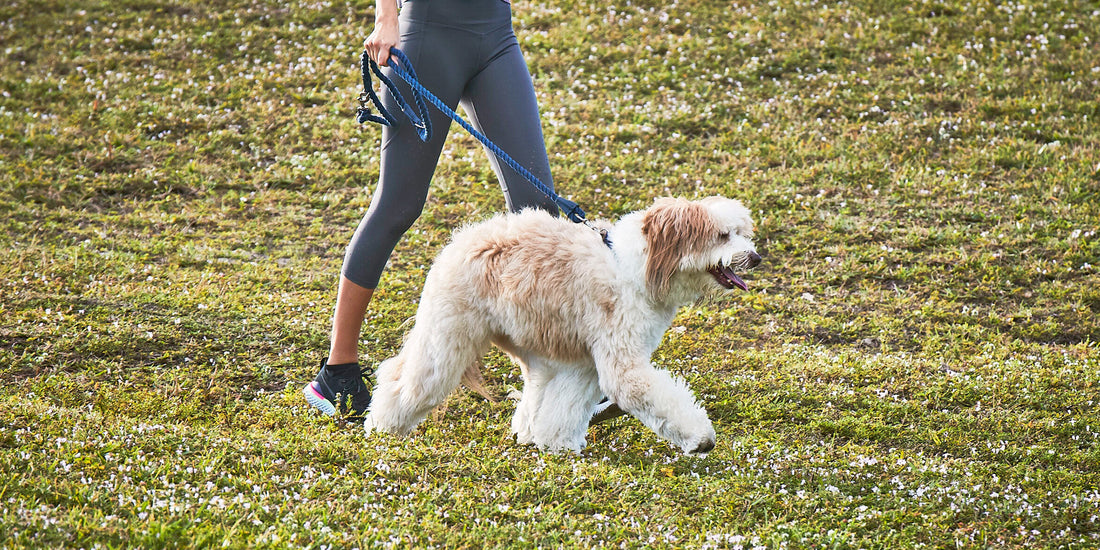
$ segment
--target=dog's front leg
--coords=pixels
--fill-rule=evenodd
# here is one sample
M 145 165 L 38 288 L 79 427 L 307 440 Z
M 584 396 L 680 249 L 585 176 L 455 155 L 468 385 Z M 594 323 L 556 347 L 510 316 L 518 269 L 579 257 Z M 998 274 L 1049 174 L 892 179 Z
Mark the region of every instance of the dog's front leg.
M 532 418 L 532 440 L 540 449 L 553 452 L 567 450 L 576 452 L 582 450 L 586 443 L 585 437 L 592 409 L 599 397 L 598 385 L 595 374 L 589 365 L 587 368 L 569 365 L 557 365 L 550 377 L 540 387 L 539 405 Z
M 514 361 L 520 364 L 524 375 L 523 390 L 512 420 L 512 432 L 516 437 L 518 444 L 534 444 L 534 425 L 538 411 L 542 401 L 548 374 L 544 368 L 539 368 L 537 362 L 535 370 L 528 367 L 527 362 L 513 356 Z
M 715 432 L 706 412 L 698 403 L 686 383 L 663 370 L 653 367 L 648 360 L 623 355 L 607 355 L 604 360 L 597 363 L 601 390 L 610 397 L 623 409 L 635 417 L 658 435 L 689 453 L 705 453 L 713 449 L 716 437 Z

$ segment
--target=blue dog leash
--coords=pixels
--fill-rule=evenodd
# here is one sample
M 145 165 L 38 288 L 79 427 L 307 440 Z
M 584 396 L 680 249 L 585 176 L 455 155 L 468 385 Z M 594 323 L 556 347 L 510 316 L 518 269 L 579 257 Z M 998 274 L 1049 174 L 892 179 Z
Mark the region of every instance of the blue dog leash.
M 394 84 L 380 69 L 374 61 L 370 59 L 366 51 L 364 51 L 361 60 L 364 91 L 359 96 L 360 107 L 357 112 L 357 119 L 360 123 L 373 122 L 392 127 L 397 127 L 398 121 L 382 104 L 371 83 L 370 71 L 374 72 L 382 83 L 390 90 L 392 96 L 406 116 L 416 127 L 419 138 L 425 142 L 430 139 L 432 131 L 429 117 L 423 94 L 414 87 L 413 96 L 417 106 L 416 112 L 411 108 Z M 392 48 L 392 53 L 399 55 L 404 67 L 408 67 L 408 72 L 398 73 L 397 65 L 393 65 L 394 72 L 407 81 L 418 82 L 415 72 L 404 54 L 396 48 Z M 367 100 L 371 101 L 381 113 L 381 117 L 371 114 Z
M 361 63 L 364 92 L 359 95 L 360 106 L 357 112 L 357 118 L 360 123 L 369 121 L 393 127 L 398 126 L 398 121 L 384 106 L 373 89 L 370 73 L 374 73 L 389 90 L 401 110 L 417 129 L 418 136 L 423 141 L 430 139 L 432 131 L 427 109 L 424 103 L 425 98 L 451 119 L 458 123 L 500 159 L 557 204 L 559 209 L 573 222 L 582 223 L 599 232 L 604 242 L 610 247 L 610 241 L 606 230 L 597 229 L 586 220 L 585 213 L 578 204 L 558 195 L 535 176 L 450 108 L 441 100 L 420 84 L 410 61 L 400 49 L 393 47 L 391 51 L 391 60 L 389 65 L 394 73 L 408 83 L 412 90 L 417 109 L 413 110 L 390 79 L 384 75 L 376 63 L 363 51 Z M 382 116 L 372 115 L 368 100 L 376 107 Z

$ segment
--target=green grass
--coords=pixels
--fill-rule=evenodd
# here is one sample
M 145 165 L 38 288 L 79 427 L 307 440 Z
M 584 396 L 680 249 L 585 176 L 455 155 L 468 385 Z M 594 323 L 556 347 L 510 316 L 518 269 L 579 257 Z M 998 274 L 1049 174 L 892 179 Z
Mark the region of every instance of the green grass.
M 377 176 L 379 129 L 354 122 L 358 51 L 373 19 L 371 2 L 116 2 L 8 1 L 0 10 L 0 380 L 0 547 L 227 547 L 1100 548 L 1100 111 L 1100 8 L 1093 2 L 770 2 L 515 2 L 516 27 L 538 91 L 556 185 L 595 217 L 614 218 L 664 195 L 737 197 L 753 208 L 764 265 L 747 276 L 751 292 L 713 297 L 683 311 L 652 360 L 690 381 L 716 425 L 719 446 L 706 458 L 685 457 L 628 417 L 594 428 L 581 455 L 541 455 L 508 436 L 511 403 L 489 403 L 459 391 L 407 440 L 373 434 L 314 415 L 298 394 L 324 349 L 343 250 L 368 203 Z M 373 362 L 394 354 L 413 314 L 427 266 L 455 227 L 503 209 L 500 191 L 476 141 L 453 131 L 423 215 L 398 247 L 371 310 L 362 350 Z M 487 376 L 500 389 L 522 383 L 507 359 L 495 352 L 487 358 Z

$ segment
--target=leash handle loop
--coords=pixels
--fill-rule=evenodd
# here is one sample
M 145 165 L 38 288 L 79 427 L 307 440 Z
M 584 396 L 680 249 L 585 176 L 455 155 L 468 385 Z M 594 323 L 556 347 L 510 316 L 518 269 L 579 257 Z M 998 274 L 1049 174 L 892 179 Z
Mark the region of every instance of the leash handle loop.
M 414 90 L 413 96 L 417 106 L 416 111 L 410 106 L 391 79 L 386 76 L 374 60 L 373 61 L 365 50 L 361 57 L 361 66 L 364 91 L 360 94 L 358 99 L 360 106 L 357 112 L 357 119 L 360 123 L 373 122 L 392 127 L 398 126 L 398 121 L 384 106 L 373 88 L 370 75 L 373 72 L 388 90 L 401 110 L 417 129 L 417 133 L 420 139 L 425 142 L 431 138 L 432 131 L 427 108 L 420 93 Z M 402 52 L 400 60 L 409 70 L 413 79 L 417 78 L 408 59 Z M 377 108 L 382 117 L 372 114 L 368 100 Z

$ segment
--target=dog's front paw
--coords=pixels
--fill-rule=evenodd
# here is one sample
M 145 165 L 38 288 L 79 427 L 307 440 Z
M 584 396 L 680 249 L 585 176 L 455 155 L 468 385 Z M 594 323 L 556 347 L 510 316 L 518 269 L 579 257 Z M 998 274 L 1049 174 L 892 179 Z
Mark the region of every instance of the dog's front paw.
M 363 424 L 365 435 L 369 436 L 375 429 L 375 425 L 373 415 L 369 414 L 365 418 Z
M 705 426 L 696 433 L 690 434 L 682 440 L 680 447 L 685 453 L 695 455 L 704 455 L 710 452 L 715 447 L 716 439 L 716 434 L 709 420 Z
M 517 443 L 521 445 L 528 445 L 534 443 L 534 438 L 529 430 L 525 430 L 515 431 L 514 429 L 513 434 Z
M 704 455 L 710 452 L 715 446 L 715 440 L 712 438 L 705 440 L 701 441 L 696 445 L 694 449 L 688 451 L 687 450 L 688 454 L 700 455 Z
M 572 441 L 558 440 L 546 442 L 534 442 L 540 452 L 557 455 L 560 454 L 579 454 L 584 448 L 586 443 L 583 438 L 579 441 Z

